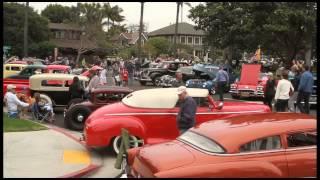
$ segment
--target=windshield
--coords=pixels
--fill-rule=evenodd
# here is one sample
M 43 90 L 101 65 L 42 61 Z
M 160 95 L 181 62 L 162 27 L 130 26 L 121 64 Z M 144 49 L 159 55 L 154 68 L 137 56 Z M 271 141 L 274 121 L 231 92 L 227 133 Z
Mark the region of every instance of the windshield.
M 212 140 L 202 135 L 200 135 L 196 133 L 189 130 L 180 136 L 179 135 L 178 140 L 182 140 L 181 141 L 193 146 L 194 146 L 208 152 L 215 153 L 225 153 L 225 150 L 218 144 Z
M 162 62 L 158 64 L 157 67 L 158 68 L 167 68 L 169 64 L 168 62 Z

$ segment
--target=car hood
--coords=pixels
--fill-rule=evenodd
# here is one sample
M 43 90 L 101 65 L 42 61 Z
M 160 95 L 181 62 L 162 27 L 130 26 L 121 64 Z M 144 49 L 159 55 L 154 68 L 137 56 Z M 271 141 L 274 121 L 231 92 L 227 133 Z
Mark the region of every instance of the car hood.
M 239 83 L 241 86 L 241 84 L 250 85 L 256 85 L 258 83 L 259 77 L 261 66 L 261 64 L 243 64 L 242 66 L 241 75 Z
M 147 145 L 143 148 L 140 149 L 137 155 L 137 157 L 142 164 L 147 168 L 154 174 L 159 172 L 168 170 L 172 169 L 191 164 L 195 161 L 195 158 L 193 154 L 186 148 L 185 148 L 183 143 L 176 140 L 168 142 L 152 145 Z

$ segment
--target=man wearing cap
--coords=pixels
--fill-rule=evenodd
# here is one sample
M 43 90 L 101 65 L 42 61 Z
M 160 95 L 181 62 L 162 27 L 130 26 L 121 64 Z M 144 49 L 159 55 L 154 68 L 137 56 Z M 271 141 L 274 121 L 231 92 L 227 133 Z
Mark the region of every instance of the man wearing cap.
M 188 96 L 187 92 L 187 88 L 185 86 L 181 86 L 177 89 L 177 93 L 179 98 L 180 104 L 180 109 L 177 118 L 177 125 L 180 135 L 182 134 L 190 128 L 194 126 L 196 122 L 195 121 L 195 117 L 196 113 L 197 105 L 195 101 L 192 97 Z
M 15 118 L 17 117 L 19 113 L 18 109 L 18 105 L 24 108 L 28 107 L 30 105 L 27 103 L 25 103 L 19 100 L 15 93 L 15 88 L 17 88 L 13 85 L 9 84 L 7 87 L 7 92 L 4 97 L 4 101 L 6 104 L 8 109 L 8 113 L 9 117 Z

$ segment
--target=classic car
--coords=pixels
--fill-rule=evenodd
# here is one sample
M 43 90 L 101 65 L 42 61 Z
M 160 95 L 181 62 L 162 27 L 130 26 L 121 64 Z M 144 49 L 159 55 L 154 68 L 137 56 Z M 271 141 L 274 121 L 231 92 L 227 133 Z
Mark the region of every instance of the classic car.
M 190 79 L 194 78 L 195 74 L 193 70 L 192 71 L 192 66 L 183 66 L 185 67 L 181 67 L 175 72 L 181 72 L 182 76 L 183 83 Z M 167 75 L 162 75 L 160 79 L 160 86 L 165 87 L 172 87 L 174 82 L 175 80 L 176 82 L 176 78 L 175 76 Z
M 97 65 L 94 66 L 82 73 L 80 75 L 84 76 L 89 77 L 90 73 L 90 70 L 102 70 L 103 68 L 99 66 L 95 66 Z
M 105 105 L 110 104 L 121 101 L 121 99 L 130 93 L 134 91 L 130 89 L 125 87 L 113 86 L 115 87 L 109 86 L 98 86 L 98 88 L 93 90 L 90 94 L 89 99 L 85 100 L 84 99 L 81 103 L 77 103 L 68 107 L 65 112 L 64 119 L 65 124 L 68 128 L 76 130 L 83 130 L 84 124 L 84 123 L 89 115 L 94 111 L 99 108 Z
M 215 65 L 207 64 L 196 64 L 193 66 L 193 70 L 195 73 L 197 78 L 195 79 L 191 79 L 186 82 L 186 87 L 193 88 L 199 88 L 208 89 L 208 90 L 211 95 L 216 93 L 216 82 L 215 77 L 216 79 L 216 74 L 219 70 L 219 66 Z M 229 76 L 229 82 L 226 87 L 225 91 L 228 92 L 230 88 L 230 84 L 234 82 L 235 78 L 235 76 L 230 66 L 225 66 L 224 69 L 228 74 Z
M 83 137 L 87 146 L 90 147 L 96 147 L 111 146 L 116 153 L 119 152 L 120 140 L 120 132 L 121 128 L 127 128 L 132 135 L 131 138 L 136 139 L 142 139 L 145 144 L 152 144 L 174 139 L 179 135 L 176 123 L 176 117 L 179 111 L 179 104 L 177 92 L 177 88 L 157 88 L 155 89 L 148 89 L 135 91 L 123 98 L 121 102 L 103 106 L 92 113 L 86 120 Z M 210 120 L 242 114 L 268 112 L 270 112 L 270 108 L 266 105 L 255 103 L 235 102 L 225 101 L 223 106 L 218 105 L 205 89 L 187 88 L 187 91 L 190 96 L 194 98 L 198 105 L 196 116 L 196 125 L 209 120 Z M 137 146 L 140 144 L 134 144 Z
M 165 75 L 169 75 L 174 76 L 178 68 L 182 67 L 183 66 L 188 66 L 188 63 L 184 62 L 166 61 L 162 61 L 164 62 L 159 63 L 156 68 L 150 68 L 144 69 L 141 73 L 139 81 L 141 85 L 146 85 L 147 82 L 154 83 L 152 84 L 159 87 L 161 82 L 160 80 L 161 76 Z
M 76 75 L 66 74 L 62 74 L 42 73 L 44 74 L 39 74 L 31 76 L 30 79 L 30 94 L 33 98 L 34 93 L 37 92 L 43 95 L 42 98 L 43 96 L 45 102 L 51 104 L 55 107 L 56 106 L 65 106 L 70 102 L 71 98 L 69 94 L 69 87 L 72 83 L 73 79 Z M 86 83 L 88 83 L 89 80 L 90 79 L 84 76 L 77 76 L 79 79 L 82 86 L 85 87 Z
M 11 62 L 7 64 L 4 64 L 3 67 L 3 78 L 5 78 L 9 76 L 18 74 L 28 65 L 26 64 L 20 63 L 16 61 L 15 62 Z M 22 61 L 21 61 L 19 62 L 24 62 Z
M 316 177 L 317 169 L 317 130 L 316 126 L 317 122 L 315 118 L 305 114 L 287 113 L 261 113 L 263 114 L 246 115 L 242 115 L 230 118 L 221 118 L 220 120 L 208 121 L 190 129 L 173 141 L 152 145 L 148 145 L 128 150 L 128 157 L 123 164 L 127 164 L 127 177 L 187 178 L 205 178 L 222 177 L 235 178 L 246 177 L 250 178 L 273 177 Z
M 260 72 L 261 68 L 261 64 L 243 64 L 240 76 L 240 81 L 236 81 L 235 83 L 231 84 L 230 89 L 231 96 L 234 98 L 247 97 L 258 97 L 263 98 L 264 96 L 264 92 L 267 80 L 268 80 L 267 73 L 262 73 Z
M 7 85 L 10 84 L 14 84 L 17 88 L 17 92 L 20 92 L 20 89 L 29 89 L 29 79 L 32 75 L 36 74 L 36 71 L 43 73 L 68 73 L 70 72 L 70 68 L 69 66 L 59 65 L 47 65 L 49 66 L 43 65 L 28 65 L 18 74 L 9 76 L 5 78 L 4 77 L 3 86 L 3 91 L 5 95 Z

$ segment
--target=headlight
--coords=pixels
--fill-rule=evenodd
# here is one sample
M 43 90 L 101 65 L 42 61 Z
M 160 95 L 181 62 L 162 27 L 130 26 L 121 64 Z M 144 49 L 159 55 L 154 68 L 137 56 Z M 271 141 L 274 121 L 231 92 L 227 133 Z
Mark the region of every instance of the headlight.
M 259 91 L 263 91 L 263 86 L 257 86 L 257 90 Z
M 186 86 L 190 85 L 189 84 L 189 82 L 186 82 Z

